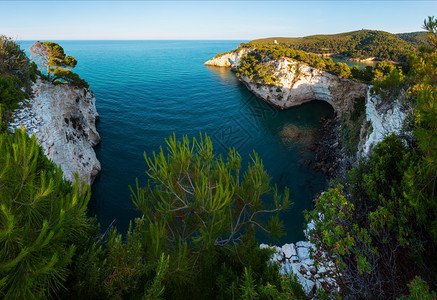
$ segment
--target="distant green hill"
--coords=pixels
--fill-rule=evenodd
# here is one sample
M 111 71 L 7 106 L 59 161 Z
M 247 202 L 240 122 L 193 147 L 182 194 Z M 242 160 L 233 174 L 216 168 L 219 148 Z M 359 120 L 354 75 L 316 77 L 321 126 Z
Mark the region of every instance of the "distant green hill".
M 372 57 L 376 57 L 381 59 L 397 61 L 405 61 L 409 53 L 415 51 L 419 45 L 426 44 L 426 32 L 419 32 L 399 34 L 392 34 L 384 31 L 366 30 L 355 31 L 330 35 L 315 35 L 298 38 L 294 38 L 276 37 L 252 40 L 249 44 L 255 44 L 259 43 L 268 44 L 272 44 L 276 41 L 278 43 L 283 44 L 290 48 L 319 54 L 326 53 L 338 54 L 346 57 L 362 59 Z
M 423 45 L 428 45 L 430 46 L 431 44 L 428 38 L 427 32 L 423 31 L 419 32 L 404 33 L 396 34 L 397 36 L 406 41 L 409 42 L 418 47 L 418 46 Z

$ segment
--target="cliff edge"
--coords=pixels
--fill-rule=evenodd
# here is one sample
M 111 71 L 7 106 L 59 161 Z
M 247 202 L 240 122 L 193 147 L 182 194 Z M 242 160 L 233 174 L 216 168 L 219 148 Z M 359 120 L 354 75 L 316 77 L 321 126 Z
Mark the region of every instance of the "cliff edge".
M 17 111 L 14 115 L 14 122 L 10 124 L 10 130 L 21 123 L 29 134 L 35 134 L 37 141 L 43 149 L 46 156 L 62 168 L 65 178 L 75 182 L 74 173 L 77 172 L 81 181 L 85 180 L 87 184 L 92 184 L 95 178 L 102 168 L 93 149 L 100 141 L 100 137 L 96 129 L 95 122 L 99 116 L 96 110 L 94 93 L 88 89 L 61 84 L 56 85 L 38 78 L 33 87 L 33 97 L 29 102 L 29 106 Z

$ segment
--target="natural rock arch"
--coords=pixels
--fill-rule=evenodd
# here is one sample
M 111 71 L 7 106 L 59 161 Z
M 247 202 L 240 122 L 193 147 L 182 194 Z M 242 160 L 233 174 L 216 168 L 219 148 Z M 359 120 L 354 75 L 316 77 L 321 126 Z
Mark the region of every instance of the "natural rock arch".
M 283 58 L 270 62 L 275 65 L 274 76 L 279 79 L 276 85 L 257 84 L 244 75 L 240 76 L 240 81 L 254 94 L 268 103 L 281 109 L 285 109 L 305 103 L 314 100 L 319 100 L 327 102 L 333 107 L 336 113 L 343 114 L 351 111 L 356 98 L 362 97 L 367 98 L 368 85 L 339 77 L 288 58 Z M 208 61 L 204 65 L 227 66 L 234 70 L 237 69 L 241 59 L 250 50 L 244 49 L 239 51 L 234 51 Z

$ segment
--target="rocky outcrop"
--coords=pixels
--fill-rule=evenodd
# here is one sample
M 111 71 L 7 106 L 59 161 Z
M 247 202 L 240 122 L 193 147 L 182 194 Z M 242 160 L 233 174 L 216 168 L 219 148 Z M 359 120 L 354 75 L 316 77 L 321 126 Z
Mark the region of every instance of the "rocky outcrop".
M 234 71 L 239 66 L 241 58 L 251 51 L 251 49 L 247 49 L 236 50 L 226 53 L 217 56 L 205 62 L 204 65 L 211 66 L 227 67 L 231 67 Z
M 365 84 L 335 76 L 289 58 L 276 59 L 268 62 L 274 71 L 272 76 L 278 79 L 275 85 L 259 84 L 250 80 L 248 76 L 240 75 L 239 79 L 251 92 L 268 103 L 281 109 L 285 109 L 314 100 L 320 100 L 328 102 L 334 109 L 339 117 L 349 114 L 354 108 L 355 99 L 362 97 L 365 99 L 366 115 L 365 121 L 361 127 L 357 158 L 363 157 L 369 154 L 373 146 L 380 142 L 388 134 L 393 132 L 399 134 L 404 123 L 407 113 L 399 101 L 388 103 L 382 103 L 380 97 L 371 95 L 371 87 Z M 245 48 L 220 55 L 206 62 L 205 65 L 230 67 L 237 72 L 241 59 L 254 49 Z M 339 164 L 325 167 L 329 175 L 335 175 Z M 316 169 L 323 169 L 323 158 L 319 165 L 313 164 Z M 331 157 L 321 153 L 320 158 L 327 157 L 326 161 L 332 161 Z M 338 150 L 333 151 L 324 151 L 339 154 Z M 332 159 L 338 160 L 338 156 Z M 337 143 L 338 139 L 332 143 Z
M 279 78 L 275 85 L 258 84 L 250 80 L 248 76 L 241 75 L 240 80 L 251 92 L 268 103 L 281 109 L 285 109 L 315 100 L 327 101 L 334 109 L 338 113 L 348 112 L 352 110 L 355 98 L 362 97 L 366 97 L 368 85 L 342 78 L 309 66 L 289 58 L 282 58 L 277 60 L 270 60 L 269 63 L 274 70 L 272 77 Z M 235 70 L 237 69 L 242 57 L 252 50 L 248 49 L 243 49 L 239 51 L 233 51 L 208 61 L 204 65 L 225 66 L 230 66 Z
M 277 86 L 252 83 L 247 76 L 241 76 L 240 79 L 246 86 L 251 91 L 258 97 L 275 106 L 281 109 L 285 109 L 315 100 L 327 101 L 334 109 L 338 113 L 350 112 L 353 108 L 354 100 L 359 97 L 365 97 L 367 92 L 367 85 L 339 77 L 287 58 L 281 58 L 283 59 L 271 61 L 275 68 L 274 77 L 278 78 Z
M 272 248 L 275 252 L 270 262 L 275 262 L 280 264 L 280 273 L 283 275 L 289 275 L 293 274 L 297 276 L 297 279 L 302 286 L 307 296 L 314 297 L 318 289 L 331 292 L 338 291 L 338 286 L 335 277 L 336 272 L 334 262 L 327 259 L 321 261 L 316 268 L 310 254 L 311 252 L 316 253 L 316 249 L 313 244 L 309 242 L 300 241 L 295 244 L 286 244 L 281 247 L 273 246 L 269 246 L 261 243 L 260 248 Z
M 341 120 L 338 118 L 332 118 L 326 119 L 322 118 L 321 123 L 321 127 L 316 134 L 315 143 L 308 149 L 315 152 L 315 159 L 312 167 L 315 171 L 320 170 L 325 174 L 328 179 L 335 178 L 343 178 L 349 165 L 349 161 L 345 152 L 341 145 Z
M 26 129 L 29 134 L 35 134 L 38 143 L 44 150 L 45 155 L 61 167 L 65 178 L 74 181 L 74 172 L 78 172 L 79 179 L 91 184 L 101 169 L 100 164 L 93 149 L 101 140 L 94 123 L 98 117 L 95 105 L 95 98 L 91 90 L 61 84 L 57 85 L 38 79 L 33 86 L 33 97 L 29 102 L 29 106 L 16 112 L 14 116 L 15 121 L 9 125 L 12 130 L 14 126 L 20 127 L 20 122 Z
M 408 112 L 402 104 L 400 99 L 393 102 L 383 102 L 380 97 L 381 96 L 371 94 L 371 87 L 369 87 L 365 110 L 366 116 L 365 122 L 361 128 L 360 137 L 360 142 L 358 146 L 357 158 L 363 157 L 369 154 L 374 146 L 381 141 L 382 141 L 385 136 L 391 133 L 400 134 L 404 125 Z

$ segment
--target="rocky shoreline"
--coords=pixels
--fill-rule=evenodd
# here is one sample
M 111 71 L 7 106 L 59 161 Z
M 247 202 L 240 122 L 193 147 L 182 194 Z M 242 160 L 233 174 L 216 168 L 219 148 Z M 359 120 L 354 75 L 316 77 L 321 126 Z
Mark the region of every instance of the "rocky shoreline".
M 299 282 L 302 286 L 307 296 L 311 298 L 315 297 L 317 289 L 322 289 L 328 292 L 339 292 L 339 287 L 336 280 L 336 275 L 335 264 L 331 260 L 325 259 L 316 267 L 314 265 L 314 261 L 311 257 L 310 252 L 316 253 L 315 246 L 309 242 L 304 241 L 300 241 L 295 244 L 286 244 L 281 247 L 271 246 L 262 243 L 259 248 L 270 248 L 276 251 L 275 252 L 270 262 L 276 262 L 280 264 L 280 274 L 285 275 L 295 274 Z
M 342 121 L 337 117 L 331 118 L 322 118 L 320 122 L 322 123 L 320 130 L 316 133 L 317 137 L 314 144 L 309 147 L 309 150 L 314 151 L 316 155 L 315 157 L 315 161 L 312 165 L 314 170 L 321 170 L 326 175 L 328 179 L 337 178 L 343 178 L 347 170 L 352 165 L 344 150 L 341 146 L 341 142 L 340 133 Z

